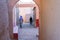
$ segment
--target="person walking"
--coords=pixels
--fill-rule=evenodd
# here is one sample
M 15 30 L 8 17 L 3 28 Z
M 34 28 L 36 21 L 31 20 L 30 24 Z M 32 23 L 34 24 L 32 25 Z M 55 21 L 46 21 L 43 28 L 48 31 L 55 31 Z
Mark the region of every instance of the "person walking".
M 32 21 L 32 17 L 30 17 L 30 25 L 32 25 L 33 19 Z
M 23 20 L 22 16 L 21 15 L 19 20 L 20 26 L 20 28 L 22 28 Z

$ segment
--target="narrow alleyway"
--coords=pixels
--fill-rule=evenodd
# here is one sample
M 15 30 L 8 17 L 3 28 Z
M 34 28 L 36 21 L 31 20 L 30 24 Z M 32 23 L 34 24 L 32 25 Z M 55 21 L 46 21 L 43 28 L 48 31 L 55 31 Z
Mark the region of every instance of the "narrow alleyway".
M 19 29 L 19 34 L 18 32 L 19 37 L 18 35 L 19 39 L 20 40 L 38 40 L 38 37 L 36 35 L 38 34 L 38 30 L 35 28 L 27 28 L 29 29 L 24 28 L 23 29 Z
M 15 30 L 14 30 L 17 34 L 18 32 L 18 39 L 21 40 L 38 40 L 38 37 L 35 35 L 38 35 L 38 28 L 34 28 L 32 24 L 31 26 L 29 23 L 23 23 L 23 28 L 18 27 L 17 29 L 17 25 L 15 28 L 14 26 Z M 16 32 L 16 30 L 17 30 L 17 31 Z

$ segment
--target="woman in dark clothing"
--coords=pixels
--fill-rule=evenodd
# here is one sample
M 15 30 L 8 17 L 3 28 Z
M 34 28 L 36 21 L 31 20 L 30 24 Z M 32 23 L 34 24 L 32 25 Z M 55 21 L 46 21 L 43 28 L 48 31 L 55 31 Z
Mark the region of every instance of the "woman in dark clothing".
M 32 17 L 30 17 L 30 23 L 32 26 L 33 19 L 32 21 Z

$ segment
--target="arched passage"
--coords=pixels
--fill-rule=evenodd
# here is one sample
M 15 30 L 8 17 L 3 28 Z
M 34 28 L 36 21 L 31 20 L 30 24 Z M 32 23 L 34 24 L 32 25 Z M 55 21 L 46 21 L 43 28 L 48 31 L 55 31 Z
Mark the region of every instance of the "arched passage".
M 13 8 L 17 1 L 18 2 L 20 0 L 8 0 L 8 7 L 9 19 L 9 27 L 10 37 L 13 38 L 12 34 L 13 36 L 13 22 L 12 24 L 13 20 L 12 18 L 13 16 L 13 11 L 12 13 Z M 40 0 L 38 0 L 38 3 L 37 0 L 34 0 L 34 3 L 35 1 L 40 8 Z

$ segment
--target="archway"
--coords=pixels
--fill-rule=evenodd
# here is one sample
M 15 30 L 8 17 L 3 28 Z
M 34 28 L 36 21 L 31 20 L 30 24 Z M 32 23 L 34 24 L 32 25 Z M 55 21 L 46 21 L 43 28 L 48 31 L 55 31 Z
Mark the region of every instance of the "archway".
M 12 21 L 13 23 L 12 19 L 13 21 L 12 16 L 13 11 L 12 13 L 12 11 L 14 6 L 18 0 L 9 0 L 8 5 L 9 17 L 10 22 L 9 23 L 9 28 L 11 38 L 12 36 L 13 32 L 12 34 L 13 30 L 12 32 L 13 28 L 12 30 L 13 25 Z M 40 6 L 38 3 L 39 2 L 34 1 L 39 5 Z

